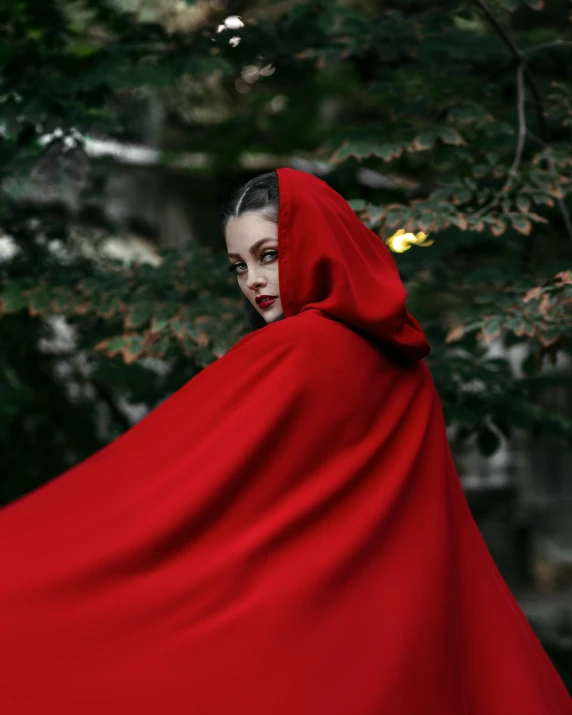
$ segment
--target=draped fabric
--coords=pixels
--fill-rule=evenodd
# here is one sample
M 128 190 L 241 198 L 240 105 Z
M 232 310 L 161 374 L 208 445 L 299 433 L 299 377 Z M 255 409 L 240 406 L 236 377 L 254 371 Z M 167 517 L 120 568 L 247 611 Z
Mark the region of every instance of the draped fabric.
M 452 462 L 439 401 L 423 358 L 429 349 L 418 323 L 407 313 L 403 288 L 389 250 L 355 216 L 346 202 L 320 179 L 289 169 L 280 169 L 279 288 L 286 318 L 249 334 L 124 435 L 82 463 L 0 511 L 0 714 L 5 715 L 435 715 L 572 715 L 572 704 L 565 688 L 492 561 L 470 513 Z

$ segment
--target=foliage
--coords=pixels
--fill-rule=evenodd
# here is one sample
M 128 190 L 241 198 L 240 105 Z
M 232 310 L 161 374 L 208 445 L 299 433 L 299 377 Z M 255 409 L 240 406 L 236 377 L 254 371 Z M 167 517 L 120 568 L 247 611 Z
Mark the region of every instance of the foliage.
M 421 321 L 434 347 L 429 360 L 449 420 L 464 436 L 477 435 L 481 449 L 490 455 L 497 447 L 499 435 L 518 427 L 572 436 L 571 420 L 541 408 L 542 376 L 547 357 L 554 362 L 571 347 L 570 213 L 572 89 L 566 68 L 572 60 L 566 4 L 508 0 L 444 0 L 437 4 L 405 0 L 390 0 L 380 9 L 373 0 L 308 0 L 296 2 L 191 2 L 181 5 L 120 0 L 20 0 L 0 7 L 2 127 L 0 149 L 3 196 L 0 225 L 16 246 L 16 255 L 0 260 L 0 364 L 6 376 L 0 418 L 4 480 L 2 499 L 12 498 L 85 456 L 129 425 L 123 402 L 152 406 L 225 351 L 240 334 L 240 307 L 221 255 L 195 244 L 163 253 L 160 266 L 118 264 L 84 251 L 71 240 L 75 228 L 95 224 L 113 232 L 123 228 L 107 224 L 101 209 L 102 188 L 117 167 L 112 160 L 89 158 L 89 139 L 101 137 L 159 145 L 157 172 L 178 177 L 185 173 L 224 191 L 252 175 L 292 159 L 311 162 L 349 199 L 360 217 L 387 242 L 398 231 L 431 236 L 396 258 L 409 291 L 411 310 Z M 45 342 L 53 330 L 53 316 L 64 316 L 75 332 L 74 346 L 60 354 L 46 353 Z M 507 348 L 524 343 L 529 357 L 519 369 L 489 350 L 493 341 Z M 150 126 L 148 107 L 160 107 L 163 118 L 159 131 Z

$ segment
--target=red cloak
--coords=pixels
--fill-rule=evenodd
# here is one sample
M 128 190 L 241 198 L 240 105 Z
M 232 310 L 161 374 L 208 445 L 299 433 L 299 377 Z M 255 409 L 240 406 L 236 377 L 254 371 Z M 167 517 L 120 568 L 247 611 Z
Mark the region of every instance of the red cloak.
M 463 715 L 571 715 L 572 704 L 564 686 L 496 568 L 472 519 L 451 460 L 440 405 L 423 357 L 429 349 L 419 325 L 406 311 L 404 290 L 389 250 L 356 217 L 346 202 L 322 181 L 297 171 L 281 169 L 279 229 L 280 291 L 286 319 L 250 334 L 119 439 L 79 465 L 0 511 L 0 715 Z

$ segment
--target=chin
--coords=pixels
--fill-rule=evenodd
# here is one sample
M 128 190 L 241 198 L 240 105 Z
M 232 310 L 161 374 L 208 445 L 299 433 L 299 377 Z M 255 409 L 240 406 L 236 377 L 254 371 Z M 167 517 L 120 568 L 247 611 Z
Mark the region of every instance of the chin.
M 282 306 L 274 304 L 271 309 L 259 312 L 261 316 L 262 316 L 266 323 L 270 323 L 276 319 L 283 316 Z

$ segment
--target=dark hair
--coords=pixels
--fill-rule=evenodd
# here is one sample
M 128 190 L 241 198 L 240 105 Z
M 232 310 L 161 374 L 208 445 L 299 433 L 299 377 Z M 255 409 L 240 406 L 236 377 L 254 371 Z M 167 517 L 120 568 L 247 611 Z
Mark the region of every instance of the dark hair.
M 222 211 L 221 218 L 223 233 L 231 216 L 236 218 L 248 212 L 260 213 L 269 220 L 278 223 L 279 203 L 279 186 L 277 173 L 273 171 L 257 176 L 250 180 L 232 195 Z M 246 331 L 250 332 L 266 326 L 266 322 L 246 297 L 244 297 L 243 304 L 244 323 Z M 282 316 L 273 321 L 281 320 Z

